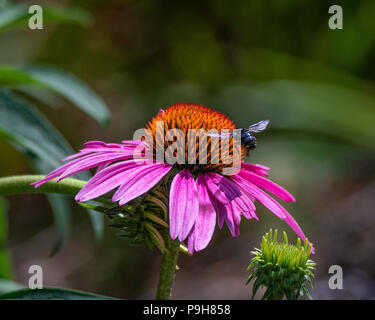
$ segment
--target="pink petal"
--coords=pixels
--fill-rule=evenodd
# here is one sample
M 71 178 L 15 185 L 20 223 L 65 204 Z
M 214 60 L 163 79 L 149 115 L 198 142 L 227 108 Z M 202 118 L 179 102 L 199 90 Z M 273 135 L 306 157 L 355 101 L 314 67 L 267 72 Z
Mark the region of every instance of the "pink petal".
M 196 184 L 193 177 L 188 169 L 184 169 L 175 176 L 172 182 L 170 191 L 169 208 L 170 237 L 175 240 L 178 237 L 180 241 L 184 241 L 189 233 L 197 217 L 199 209 L 199 198 Z
M 257 215 L 255 210 L 253 210 L 246 212 L 247 211 L 242 212 L 244 216 L 246 219 L 250 219 L 255 218 L 256 220 L 260 220 L 259 219 Z
M 273 182 L 262 177 L 260 177 L 253 173 L 248 171 L 241 170 L 238 174 L 243 178 L 251 183 L 255 184 L 255 185 L 268 191 L 276 196 L 282 200 L 287 201 L 295 201 L 295 198 L 286 190 L 280 186 Z
M 119 205 L 123 205 L 128 202 L 136 198 L 145 193 L 155 186 L 167 173 L 171 170 L 172 166 L 168 164 L 151 164 L 149 165 L 140 165 L 129 170 L 130 173 L 120 187 L 113 196 L 112 199 L 114 201 L 119 201 Z
M 281 219 L 285 219 L 285 214 L 281 208 L 282 208 L 275 200 L 256 186 L 253 184 L 244 179 L 240 176 L 236 175 L 237 176 L 232 176 L 232 179 L 236 181 L 238 184 L 240 186 L 252 196 L 257 200 L 260 202 Z
M 102 141 L 89 141 L 83 144 L 87 148 L 100 148 L 104 147 L 109 148 L 120 148 L 125 146 L 123 145 L 128 145 L 134 144 L 132 145 L 137 145 L 143 141 L 140 140 L 124 140 L 126 141 L 122 141 L 122 144 L 112 143 L 106 143 Z
M 249 219 L 254 218 L 258 220 L 258 218 L 256 214 L 256 209 L 252 199 L 248 196 L 245 194 L 241 195 L 243 196 L 234 199 L 231 203 L 235 203 L 238 208 L 242 213 L 245 217 L 245 218 Z
M 59 176 L 73 165 L 81 161 L 87 160 L 90 156 L 86 156 L 86 157 L 81 158 L 65 164 L 54 170 L 48 174 L 42 179 L 38 181 L 31 183 L 32 186 L 36 186 L 34 187 L 37 188 L 43 184 Z
M 233 208 L 231 204 L 231 203 L 224 204 L 217 200 L 215 205 L 217 209 L 218 218 L 218 222 L 219 228 L 222 228 L 223 224 L 224 220 L 225 221 L 233 237 L 236 237 L 239 231 L 236 227 L 233 217 Z
M 283 219 L 291 228 L 304 242 L 306 238 L 306 237 L 302 230 L 296 221 L 290 214 L 290 213 L 283 208 L 285 213 L 286 217 L 287 218 Z M 315 250 L 312 246 L 312 250 L 311 251 L 313 255 L 315 252 Z M 308 243 L 310 244 L 309 240 Z
M 253 172 L 261 176 L 268 176 L 267 170 L 268 171 L 271 169 L 267 167 L 262 165 L 257 164 L 253 164 L 242 162 L 241 163 L 241 169 Z
M 254 210 L 255 210 L 255 206 L 252 200 L 245 194 L 241 194 L 241 196 L 234 199 L 232 202 L 236 202 L 237 206 L 242 210 L 248 212 Z
M 84 145 L 87 148 L 96 148 L 107 147 L 110 145 L 102 141 L 87 141 L 89 142 L 85 142 Z M 113 143 L 112 145 L 114 145 Z
M 206 176 L 207 178 L 206 183 L 208 188 L 213 196 L 219 201 L 225 204 L 231 201 L 237 197 L 241 196 L 241 192 L 238 188 L 233 182 L 222 176 L 218 174 L 214 173 L 207 173 Z
M 70 165 L 68 169 L 58 177 L 57 182 L 67 177 L 103 164 L 115 161 L 124 160 L 133 158 L 133 154 L 132 150 L 127 152 L 107 153 L 100 153 L 81 158 L 75 163 L 69 163 Z
M 237 204 L 234 200 L 230 203 L 232 207 L 232 214 L 234 226 L 235 237 L 238 237 L 240 234 L 240 227 L 239 229 L 241 219 L 241 215 L 243 211 Z
M 136 149 L 132 146 L 128 146 L 130 147 L 114 148 L 85 148 L 81 150 L 77 153 L 69 156 L 61 160 L 63 162 L 72 160 L 78 158 L 78 157 L 93 153 L 108 153 L 106 154 L 123 152 L 129 154 Z
M 136 146 L 136 144 L 131 145 L 127 144 L 116 144 L 112 143 L 108 144 L 101 141 L 91 141 L 84 144 L 85 148 L 81 149 L 78 153 L 70 155 L 62 160 L 60 161 L 65 161 L 72 160 L 78 157 L 92 153 L 97 152 L 118 152 L 125 151 L 134 150 Z
M 190 254 L 193 254 L 194 253 L 195 237 L 196 236 L 194 230 L 194 225 L 189 235 L 188 242 L 188 250 Z
M 135 161 L 130 160 L 128 161 L 120 162 L 112 165 L 103 169 L 99 172 L 97 172 L 79 192 L 76 196 L 74 200 L 82 202 L 94 199 L 114 189 L 126 180 L 129 174 L 128 170 L 138 166 Z
M 199 212 L 194 225 L 190 234 L 189 239 L 188 245 L 190 253 L 193 253 L 194 250 L 199 251 L 203 249 L 207 246 L 211 239 L 214 232 L 216 221 L 216 213 L 214 208 L 206 186 L 206 179 L 203 175 L 199 174 L 197 180 L 197 186 L 199 197 Z
M 106 163 L 102 165 L 99 165 L 96 170 L 96 173 L 98 173 L 109 166 L 110 164 L 111 163 Z
M 32 183 L 36 188 L 45 183 L 53 179 L 58 177 L 58 181 L 67 177 L 88 169 L 115 161 L 129 159 L 133 157 L 134 148 L 121 145 L 109 144 L 99 141 L 94 141 L 84 144 L 93 148 L 87 149 L 76 154 L 69 156 L 64 160 L 73 160 L 70 162 L 65 164 L 49 173 L 46 177 L 41 180 Z M 97 152 L 94 154 L 89 154 L 93 152 Z M 101 149 L 104 145 L 105 149 Z
M 295 220 L 286 209 L 282 207 L 279 203 L 262 191 L 257 187 L 248 182 L 239 176 L 233 176 L 232 178 L 246 191 L 264 205 L 272 212 L 276 215 L 282 220 L 286 222 L 299 237 L 304 241 L 306 237 L 298 224 Z M 312 248 L 312 254 L 316 251 Z
M 123 140 L 122 143 L 124 144 L 135 145 L 135 146 L 140 144 L 141 143 L 145 142 L 141 140 Z
M 214 206 L 217 213 L 218 222 L 218 226 L 221 230 L 222 228 L 225 220 L 225 216 L 227 213 L 226 209 L 224 204 L 221 203 L 214 200 Z

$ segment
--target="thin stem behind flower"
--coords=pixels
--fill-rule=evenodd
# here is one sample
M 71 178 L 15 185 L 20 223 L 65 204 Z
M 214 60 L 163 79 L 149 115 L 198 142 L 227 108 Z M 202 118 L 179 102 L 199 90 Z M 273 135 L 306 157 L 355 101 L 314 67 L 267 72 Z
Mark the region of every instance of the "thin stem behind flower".
M 169 237 L 169 233 L 165 237 L 166 250 L 163 255 L 157 291 L 156 300 L 166 300 L 170 299 L 173 282 L 175 275 L 176 267 L 179 253 L 180 249 L 180 242 L 177 240 L 173 240 Z

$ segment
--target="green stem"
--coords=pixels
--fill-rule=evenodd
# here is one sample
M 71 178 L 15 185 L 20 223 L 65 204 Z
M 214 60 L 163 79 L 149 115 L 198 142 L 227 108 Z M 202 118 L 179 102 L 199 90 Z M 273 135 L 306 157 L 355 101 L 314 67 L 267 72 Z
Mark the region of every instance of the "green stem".
M 30 186 L 31 183 L 35 182 L 44 178 L 46 176 L 40 175 L 23 175 L 19 176 L 15 176 L 5 177 L 0 178 L 0 195 L 6 195 L 24 193 L 56 193 L 70 195 L 74 195 L 87 183 L 84 181 L 69 178 L 65 179 L 60 182 L 52 181 L 46 183 L 38 188 L 33 187 L 35 186 Z
M 278 290 L 278 291 L 271 294 L 266 300 L 282 300 L 284 296 L 284 294 L 282 290 Z
M 158 285 L 156 299 L 159 300 L 166 300 L 170 299 L 173 282 L 175 274 L 178 256 L 180 248 L 180 242 L 177 240 L 172 240 L 167 233 L 165 237 L 165 242 L 167 251 L 163 255 Z
M 69 195 L 73 196 L 77 194 L 86 183 L 86 181 L 71 178 L 67 178 L 59 182 L 54 181 L 50 181 L 37 188 L 30 186 L 30 184 L 39 180 L 46 176 L 40 175 L 21 175 L 17 176 L 4 177 L 0 178 L 0 195 L 6 195 L 28 193 L 53 193 Z M 101 197 L 94 200 L 108 204 L 112 202 L 104 197 Z

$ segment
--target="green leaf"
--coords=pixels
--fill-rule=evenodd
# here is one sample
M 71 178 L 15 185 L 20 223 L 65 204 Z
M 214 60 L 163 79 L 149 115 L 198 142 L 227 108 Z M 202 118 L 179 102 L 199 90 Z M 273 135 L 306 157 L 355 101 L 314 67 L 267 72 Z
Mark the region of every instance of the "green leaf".
M 5 90 L 0 90 L 0 134 L 19 148 L 28 153 L 32 153 L 51 167 L 55 168 L 60 165 L 59 159 L 64 158 L 67 154 L 71 154 L 73 151 L 67 142 L 40 112 L 35 107 L 25 100 L 16 96 L 10 92 Z
M 93 24 L 93 19 L 90 13 L 80 8 L 76 7 L 58 6 L 53 6 L 49 5 L 47 6 L 43 6 L 44 16 L 46 22 L 51 21 L 63 22 L 81 25 L 82 26 L 89 26 Z
M 67 239 L 70 233 L 70 224 L 72 212 L 69 198 L 63 195 L 48 193 L 47 196 L 49 202 L 53 213 L 54 219 L 54 224 L 56 228 L 57 234 L 56 240 L 52 249 L 51 254 L 52 256 L 60 250 Z M 29 155 L 30 160 L 34 167 L 35 171 L 42 173 L 47 173 L 55 168 L 47 165 L 42 161 L 35 157 Z
M 26 289 L 15 291 L 10 292 L 0 295 L 0 299 L 23 300 L 118 300 L 116 298 L 79 291 L 57 288 L 45 288 L 43 289 Z
M 104 125 L 108 124 L 110 117 L 110 113 L 105 103 L 90 87 L 70 73 L 53 68 L 40 66 L 32 66 L 20 68 L 9 66 L 0 65 L 0 84 L 4 85 L 13 86 L 35 85 L 52 91 L 61 95 L 82 110 L 95 119 L 101 124 Z M 20 87 L 18 89 L 22 90 L 24 88 Z
M 39 111 L 27 102 L 15 96 L 9 92 L 0 91 L 0 111 L 2 115 L 0 119 L 0 136 L 2 135 L 8 140 L 27 153 L 37 171 L 45 173 L 55 168 L 60 165 L 59 160 L 68 154 L 73 152 L 69 145 L 43 116 Z M 51 253 L 55 253 L 62 245 L 67 238 L 70 230 L 69 222 L 70 210 L 69 206 L 65 199 L 60 195 L 48 195 L 54 217 L 55 225 L 57 229 L 57 240 Z
M 11 280 L 5 279 L 0 279 L 0 295 L 13 291 L 20 290 L 25 287 Z
M 302 289 L 306 296 L 311 300 L 312 300 L 312 297 L 309 292 L 308 288 L 304 285 L 302 285 Z
M 16 96 L 10 92 L 5 90 L 0 90 L 0 137 L 2 136 L 17 148 L 28 154 L 38 171 L 46 172 L 57 167 L 61 164 L 59 160 L 74 152 L 70 146 L 60 134 L 49 122 L 35 107 L 25 100 Z M 65 229 L 68 219 L 69 211 L 59 208 L 62 204 L 63 199 L 57 200 L 57 197 L 50 197 L 56 220 L 61 225 L 57 225 L 60 238 L 57 241 L 61 243 L 69 231 Z M 95 233 L 100 238 L 104 223 L 102 217 L 98 217 L 98 213 L 89 212 Z M 87 179 L 88 174 L 80 174 L 86 177 Z M 59 215 L 65 215 L 65 217 L 56 217 Z M 66 210 L 68 205 L 63 205 Z
M 103 239 L 104 231 L 104 215 L 100 213 L 90 209 L 87 209 L 93 229 L 96 239 L 100 241 L 101 240 Z
M 0 15 L 0 30 L 5 28 L 16 24 L 22 21 L 24 16 L 25 17 L 27 12 L 26 7 L 22 5 L 23 6 L 14 6 L 5 8 L 1 10 Z
M 42 6 L 43 12 L 43 20 L 44 28 L 46 28 L 46 23 L 53 21 L 70 23 L 77 24 L 84 26 L 88 26 L 92 24 L 92 19 L 91 15 L 87 12 L 79 8 L 44 5 Z M 22 4 L 11 6 L 3 8 L 0 12 L 0 31 L 4 29 L 8 29 L 12 27 L 18 26 L 22 26 L 24 29 L 28 28 L 28 19 L 33 15 L 28 13 L 29 6 Z
M 6 202 L 4 198 L 0 196 L 0 278 L 11 279 L 12 277 L 12 265 L 11 261 L 10 254 L 6 247 L 7 243 L 8 232 Z
M 50 203 L 54 216 L 54 221 L 57 231 L 57 239 L 52 250 L 51 255 L 53 255 L 59 251 L 67 239 L 70 233 L 71 217 L 71 207 L 67 197 L 63 195 L 51 194 L 47 194 L 48 199 Z
M 263 284 L 263 280 L 265 279 L 265 275 L 263 274 L 261 274 L 256 280 L 253 285 L 252 298 L 253 300 L 255 296 L 257 291 L 258 291 L 259 287 Z
M 5 85 L 12 85 L 33 84 L 38 84 L 38 82 L 29 75 L 24 72 L 17 69 L 13 67 L 7 66 L 0 66 L 0 84 Z
M 266 300 L 273 294 L 273 290 L 272 286 L 269 286 L 265 292 L 262 298 L 262 300 Z

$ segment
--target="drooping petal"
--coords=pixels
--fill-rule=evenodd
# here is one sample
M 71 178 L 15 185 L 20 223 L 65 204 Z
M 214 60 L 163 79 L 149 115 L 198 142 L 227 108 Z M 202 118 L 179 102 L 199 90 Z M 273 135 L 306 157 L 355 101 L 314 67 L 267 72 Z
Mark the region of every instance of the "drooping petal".
M 188 240 L 188 250 L 190 254 L 193 254 L 194 253 L 195 237 L 196 235 L 194 231 L 194 226 L 193 226 L 189 235 Z
M 105 152 L 103 153 L 115 152 L 119 152 L 133 150 L 136 148 L 137 144 L 132 145 L 122 144 L 118 144 L 110 143 L 110 144 L 100 141 L 89 141 L 91 142 L 87 142 L 83 145 L 86 146 L 77 153 L 71 155 L 61 160 L 63 162 L 72 160 L 85 155 L 92 153 Z
M 244 193 L 242 193 L 241 196 L 238 197 L 232 200 L 232 202 L 235 202 L 239 208 L 243 211 L 249 212 L 250 211 L 255 210 L 255 206 L 252 200 Z
M 91 153 L 94 151 L 88 151 L 84 150 L 86 151 L 79 151 L 79 152 L 68 156 L 60 160 L 62 162 L 70 161 L 86 155 Z
M 284 220 L 299 237 L 304 241 L 305 241 L 306 237 L 302 230 L 296 221 L 291 215 L 289 212 L 284 209 L 284 210 L 286 217 Z M 315 250 L 313 246 L 311 251 L 314 255 L 315 251 Z M 309 240 L 308 243 L 310 244 Z
M 184 169 L 175 176 L 172 182 L 170 190 L 169 209 L 169 213 L 170 235 L 172 239 L 176 239 L 178 237 L 180 241 L 184 241 L 189 233 L 197 217 L 199 209 L 199 199 L 197 187 L 193 177 L 188 169 Z
M 120 144 L 112 143 L 108 143 L 101 141 L 88 141 L 84 143 L 85 148 L 120 148 L 123 146 Z
M 235 203 L 236 207 L 240 210 L 245 217 L 245 218 L 250 219 L 254 218 L 258 220 L 258 218 L 256 214 L 256 208 L 253 202 L 253 200 L 247 193 L 246 195 L 246 191 L 243 191 L 243 194 L 239 197 L 234 199 L 231 203 Z
M 219 201 L 225 204 L 231 201 L 237 197 L 241 196 L 241 192 L 238 187 L 234 183 L 223 176 L 215 173 L 207 173 L 206 176 L 207 177 L 206 184 L 211 194 Z
M 266 172 L 270 170 L 270 168 L 263 165 L 241 162 L 241 169 L 253 172 L 261 176 L 268 176 L 268 172 Z
M 114 201 L 118 201 L 121 206 L 145 193 L 155 186 L 167 173 L 171 170 L 172 166 L 168 164 L 152 164 L 148 165 L 140 165 L 129 170 L 129 174 L 116 192 L 111 199 Z
M 269 180 L 259 176 L 249 171 L 246 171 L 242 170 L 237 174 L 246 180 L 261 188 L 262 188 L 269 192 L 273 194 L 280 199 L 286 201 L 295 201 L 295 198 L 286 190 L 280 186 L 273 182 Z
M 129 161 L 120 162 L 112 165 L 103 169 L 99 172 L 97 172 L 79 192 L 76 196 L 74 200 L 82 202 L 97 198 L 98 197 L 116 188 L 128 178 L 129 172 L 128 170 L 138 166 L 136 162 L 132 160 L 127 160 Z
M 92 147 L 87 154 L 84 152 L 80 152 L 65 159 L 71 160 L 71 161 L 50 172 L 47 176 L 42 179 L 31 184 L 36 188 L 49 181 L 55 178 L 59 181 L 67 177 L 88 169 L 99 166 L 106 165 L 114 161 L 131 159 L 134 155 L 134 148 L 129 148 L 122 145 L 113 144 L 109 144 L 99 141 L 93 141 L 85 144 L 86 145 Z M 105 149 L 102 149 L 103 145 Z M 93 155 L 92 152 L 96 152 Z
M 193 253 L 194 250 L 199 251 L 203 249 L 207 246 L 211 239 L 214 232 L 216 221 L 216 213 L 206 185 L 206 179 L 203 174 L 199 174 L 197 180 L 197 188 L 199 196 L 199 211 L 195 223 L 189 236 L 189 240 L 188 245 L 190 253 Z
M 250 210 L 252 211 L 244 211 L 242 212 L 244 217 L 247 219 L 253 219 L 253 218 L 257 220 L 258 221 L 259 219 L 257 215 L 255 210 Z
M 286 222 L 299 237 L 304 241 L 306 238 L 302 230 L 296 221 L 285 208 L 282 207 L 278 202 L 258 188 L 258 187 L 245 180 L 239 176 L 235 176 L 231 178 L 236 181 L 242 188 L 257 200 L 267 207 L 267 208 L 282 220 Z M 312 253 L 314 253 L 314 248 L 312 248 Z
M 75 163 L 69 163 L 70 165 L 57 179 L 57 182 L 65 178 L 86 170 L 93 168 L 106 163 L 122 160 L 133 159 L 133 151 L 126 151 L 128 152 L 104 153 L 100 153 L 81 158 Z
M 98 173 L 109 166 L 110 164 L 111 163 L 106 163 L 102 165 L 99 165 L 96 170 L 96 173 Z
M 240 176 L 236 175 L 231 178 L 236 181 L 239 185 L 241 187 L 253 197 L 265 206 L 276 215 L 281 219 L 285 219 L 285 214 L 278 202 L 271 197 L 256 186 L 253 184 L 249 182 Z
M 215 200 L 216 204 L 215 205 L 217 209 L 218 218 L 218 222 L 219 228 L 222 228 L 224 220 L 228 227 L 228 228 L 234 238 L 238 234 L 238 230 L 236 230 L 235 221 L 234 223 L 233 216 L 233 209 L 231 203 L 224 204 L 219 201 Z
M 233 216 L 234 229 L 235 237 L 238 237 L 240 234 L 240 227 L 239 229 L 241 218 L 241 214 L 244 212 L 238 205 L 235 201 L 233 201 L 229 204 L 232 206 L 232 218 Z
M 86 156 L 75 160 L 65 164 L 57 168 L 48 174 L 42 179 L 32 183 L 30 184 L 36 188 L 37 188 L 47 182 L 59 176 L 67 170 L 73 165 L 79 162 L 79 161 L 83 161 L 87 160 L 90 156 Z
M 144 141 L 138 140 L 126 140 L 122 141 L 122 144 L 114 143 L 108 143 L 101 141 L 89 141 L 84 143 L 85 148 L 119 148 L 128 147 L 128 145 L 137 145 L 143 142 Z
M 222 229 L 225 219 L 224 217 L 227 213 L 225 207 L 225 205 L 215 200 L 214 201 L 214 206 L 216 210 L 217 214 L 218 225 L 220 229 Z
M 122 144 L 134 145 L 135 145 L 135 146 L 140 144 L 145 142 L 141 140 L 124 140 L 120 142 L 124 143 Z

